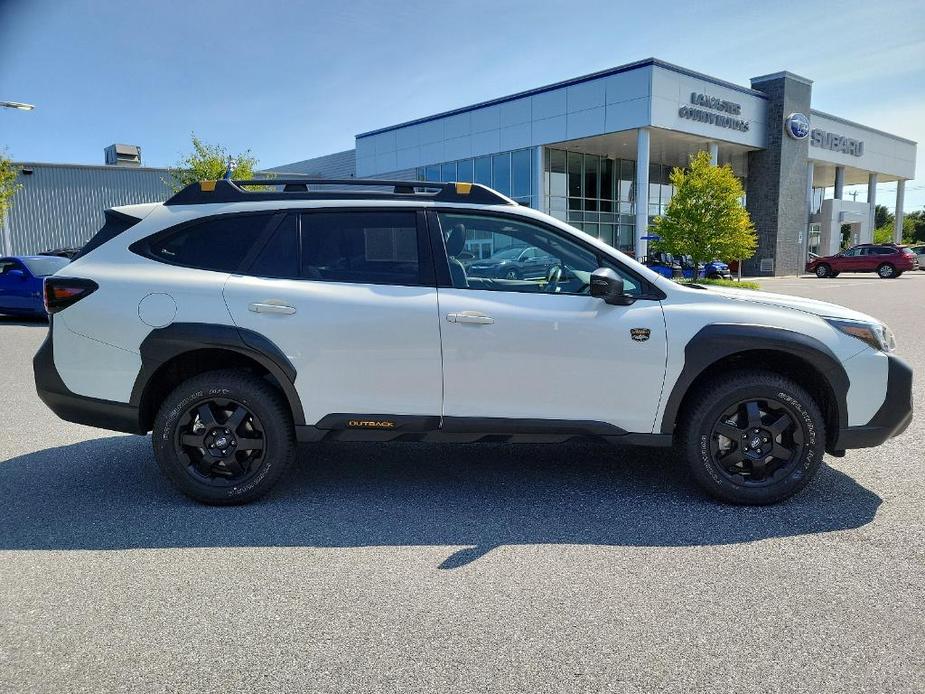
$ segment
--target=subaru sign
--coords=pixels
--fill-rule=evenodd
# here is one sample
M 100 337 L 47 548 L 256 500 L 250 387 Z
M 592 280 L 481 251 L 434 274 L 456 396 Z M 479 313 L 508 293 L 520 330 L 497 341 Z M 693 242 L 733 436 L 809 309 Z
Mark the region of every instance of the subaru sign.
M 791 113 L 785 121 L 785 127 L 787 134 L 794 139 L 801 140 L 807 138 L 810 133 L 810 121 L 803 113 Z

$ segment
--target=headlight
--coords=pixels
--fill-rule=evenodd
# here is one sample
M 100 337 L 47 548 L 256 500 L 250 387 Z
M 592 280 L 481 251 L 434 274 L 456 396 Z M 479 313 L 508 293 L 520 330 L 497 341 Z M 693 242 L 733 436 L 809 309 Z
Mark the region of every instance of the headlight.
M 885 325 L 878 323 L 869 323 L 844 319 L 824 318 L 828 323 L 841 332 L 856 338 L 862 341 L 878 351 L 891 352 L 896 348 L 895 338 L 891 330 Z

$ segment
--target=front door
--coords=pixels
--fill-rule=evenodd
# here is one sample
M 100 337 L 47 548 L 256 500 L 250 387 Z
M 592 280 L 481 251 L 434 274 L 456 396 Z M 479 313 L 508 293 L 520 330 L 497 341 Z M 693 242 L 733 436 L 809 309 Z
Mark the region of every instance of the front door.
M 268 337 L 287 355 L 297 372 L 295 384 L 309 425 L 329 415 L 414 415 L 439 417 L 442 394 L 440 340 L 432 262 L 420 212 L 391 209 L 379 211 L 315 210 L 291 216 L 279 227 L 245 273 L 230 276 L 223 293 L 235 323 Z
M 663 383 L 667 345 L 663 315 L 659 301 L 642 297 L 648 289 L 643 281 L 592 246 L 585 246 L 554 227 L 502 215 L 437 213 L 449 265 L 453 287 L 438 289 L 444 364 L 444 417 L 497 418 L 520 420 L 561 420 L 608 423 L 629 432 L 652 432 Z M 557 261 L 540 279 L 515 279 L 469 276 L 465 263 L 457 258 L 470 238 L 483 238 L 493 236 L 496 247 L 535 247 Z M 608 264 L 623 277 L 627 293 L 641 297 L 631 306 L 611 306 L 588 294 L 589 276 L 602 264 Z

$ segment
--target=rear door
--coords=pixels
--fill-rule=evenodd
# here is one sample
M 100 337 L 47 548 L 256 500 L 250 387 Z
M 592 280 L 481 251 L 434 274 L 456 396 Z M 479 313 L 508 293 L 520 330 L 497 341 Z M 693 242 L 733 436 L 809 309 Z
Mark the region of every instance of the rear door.
M 296 385 L 309 425 L 330 415 L 349 422 L 349 415 L 399 415 L 440 416 L 442 400 L 441 350 L 433 265 L 421 211 L 392 208 L 380 209 L 320 209 L 288 215 L 247 268 L 228 279 L 223 294 L 236 324 L 266 336 L 286 354 L 297 371 Z

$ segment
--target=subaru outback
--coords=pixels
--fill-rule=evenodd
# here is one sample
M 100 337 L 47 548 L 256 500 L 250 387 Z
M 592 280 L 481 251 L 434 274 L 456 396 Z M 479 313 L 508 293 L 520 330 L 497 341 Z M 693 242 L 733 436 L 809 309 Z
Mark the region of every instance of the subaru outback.
M 44 297 L 52 325 L 34 360 L 36 386 L 41 399 L 64 420 L 135 434 L 151 433 L 155 459 L 168 479 L 193 499 L 212 504 L 243 503 L 263 495 L 284 475 L 302 441 L 558 442 L 584 436 L 619 444 L 678 447 L 703 489 L 727 502 L 761 504 L 782 500 L 802 489 L 819 469 L 825 452 L 875 446 L 904 431 L 912 418 L 912 371 L 895 353 L 889 328 L 869 316 L 833 304 L 766 293 L 678 285 L 589 235 L 478 184 L 382 181 L 259 181 L 220 180 L 191 184 L 162 204 L 133 205 L 107 210 L 105 224 L 67 267 L 45 280 Z M 549 261 L 537 276 L 468 272 L 469 260 L 514 247 L 530 248 Z

